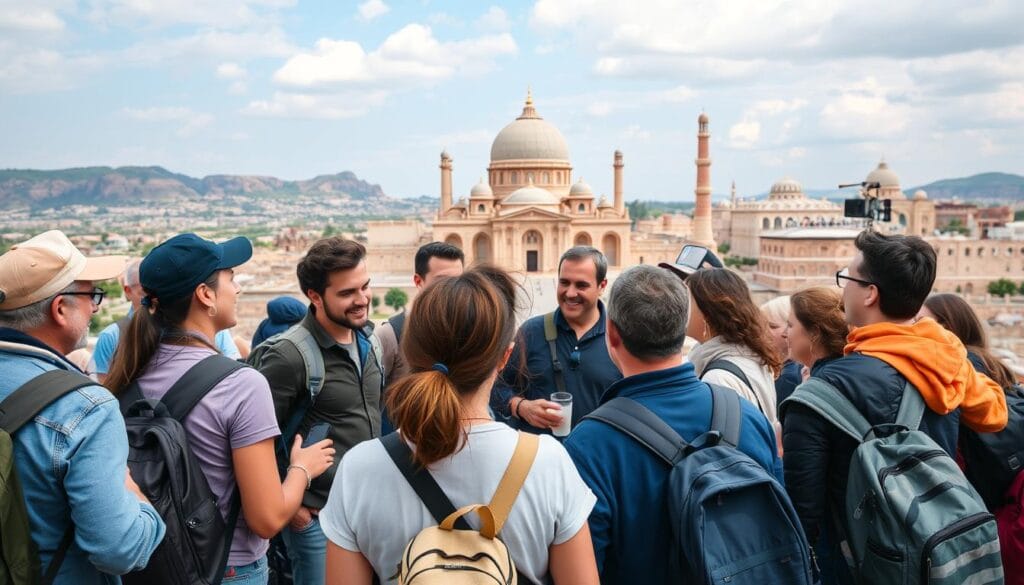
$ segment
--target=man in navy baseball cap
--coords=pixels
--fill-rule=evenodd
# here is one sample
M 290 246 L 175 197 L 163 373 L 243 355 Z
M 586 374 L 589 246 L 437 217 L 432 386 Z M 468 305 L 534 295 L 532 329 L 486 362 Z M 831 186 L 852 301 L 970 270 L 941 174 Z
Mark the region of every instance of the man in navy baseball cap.
M 150 306 L 153 300 L 168 302 L 191 295 L 198 285 L 206 280 L 216 271 L 240 266 L 251 258 L 253 250 L 251 242 L 245 237 L 240 236 L 219 244 L 202 238 L 192 233 L 186 233 L 172 237 L 152 250 L 140 264 L 140 283 L 147 293 L 147 297 L 143 299 L 143 305 Z

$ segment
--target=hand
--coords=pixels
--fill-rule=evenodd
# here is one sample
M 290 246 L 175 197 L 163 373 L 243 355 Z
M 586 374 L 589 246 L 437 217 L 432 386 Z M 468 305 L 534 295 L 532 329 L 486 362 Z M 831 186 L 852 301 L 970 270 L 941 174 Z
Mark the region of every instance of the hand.
M 804 366 L 802 367 L 801 368 L 801 375 L 802 381 L 806 382 L 810 377 L 811 372 L 809 367 L 805 366 Z
M 533 426 L 539 428 L 553 428 L 559 426 L 562 422 L 561 405 L 544 399 L 530 400 L 524 400 L 518 407 L 518 411 L 521 419 Z
M 335 450 L 331 439 L 325 439 L 306 448 L 301 447 L 302 437 L 297 435 L 294 439 L 290 457 L 290 464 L 300 465 L 308 471 L 311 479 L 318 477 L 326 471 L 334 462 Z
M 150 503 L 148 499 L 136 483 L 131 476 L 130 469 L 126 469 L 125 484 L 126 489 L 132 493 L 140 501 L 146 503 Z
M 301 505 L 298 510 L 289 523 L 290 527 L 293 531 L 300 531 L 311 525 L 314 514 L 314 510 Z

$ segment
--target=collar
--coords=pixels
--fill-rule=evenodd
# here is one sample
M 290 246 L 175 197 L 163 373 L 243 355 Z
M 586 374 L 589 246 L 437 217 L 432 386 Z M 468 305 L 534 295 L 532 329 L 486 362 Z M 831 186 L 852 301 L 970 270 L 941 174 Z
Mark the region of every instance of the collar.
M 599 298 L 597 304 L 599 312 L 599 320 L 577 341 L 581 342 L 591 337 L 604 335 L 606 327 L 606 313 L 603 301 L 602 302 Z M 558 306 L 555 311 L 554 321 L 557 328 L 569 333 L 575 335 L 574 331 L 562 314 L 560 306 Z
M 602 404 L 616 397 L 631 397 L 644 394 L 659 393 L 666 391 L 678 391 L 689 385 L 701 383 L 692 364 L 686 362 L 678 366 L 630 376 L 617 381 L 607 388 L 601 398 Z
M 72 369 L 77 372 L 82 372 L 79 368 L 68 360 L 63 354 L 37 338 L 15 329 L 4 327 L 0 327 L 0 342 L 4 342 L 26 346 L 51 354 L 44 357 L 59 360 L 60 364 L 67 369 Z

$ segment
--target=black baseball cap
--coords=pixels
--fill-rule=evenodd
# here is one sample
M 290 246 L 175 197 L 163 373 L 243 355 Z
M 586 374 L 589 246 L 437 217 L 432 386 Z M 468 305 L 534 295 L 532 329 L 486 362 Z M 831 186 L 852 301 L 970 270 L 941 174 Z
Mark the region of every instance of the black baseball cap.
M 206 240 L 192 233 L 187 233 L 174 236 L 153 249 L 140 264 L 140 283 L 148 294 L 147 299 L 158 299 L 164 301 L 171 301 L 191 295 L 196 287 L 216 271 L 239 266 L 251 258 L 253 250 L 251 242 L 245 237 L 240 236 L 221 243 Z

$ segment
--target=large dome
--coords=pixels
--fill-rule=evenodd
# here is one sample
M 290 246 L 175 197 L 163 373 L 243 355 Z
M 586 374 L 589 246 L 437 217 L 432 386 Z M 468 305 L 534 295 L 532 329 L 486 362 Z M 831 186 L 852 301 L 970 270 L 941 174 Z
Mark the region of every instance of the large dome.
M 803 198 L 803 193 L 801 184 L 797 181 L 789 177 L 784 177 L 773 184 L 770 191 L 770 199 L 784 199 Z
M 878 182 L 882 188 L 891 187 L 899 188 L 900 184 L 899 178 L 894 171 L 892 171 L 884 160 L 878 164 L 877 168 L 870 172 L 865 180 L 869 183 Z
M 557 128 L 544 120 L 537 114 L 533 104 L 532 97 L 528 95 L 522 115 L 502 129 L 495 138 L 491 150 L 491 162 L 511 160 L 546 160 L 569 161 L 569 152 L 565 139 Z
M 514 191 L 510 194 L 501 202 L 503 206 L 514 205 L 559 205 L 559 200 L 552 193 L 544 189 L 535 186 L 531 183 L 530 185 L 521 188 Z

